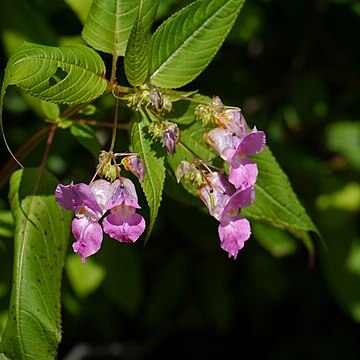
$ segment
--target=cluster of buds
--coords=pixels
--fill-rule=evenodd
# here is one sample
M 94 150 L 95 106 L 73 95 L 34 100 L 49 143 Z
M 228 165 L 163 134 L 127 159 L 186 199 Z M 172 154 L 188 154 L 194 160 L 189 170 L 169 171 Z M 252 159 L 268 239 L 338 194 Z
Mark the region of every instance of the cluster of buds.
M 88 184 L 83 183 L 64 185 L 58 184 L 55 193 L 56 202 L 65 209 L 74 211 L 75 217 L 72 223 L 72 231 L 76 241 L 73 245 L 73 250 L 80 255 L 84 264 L 87 257 L 94 254 L 100 249 L 104 232 L 117 241 L 131 243 L 136 241 L 145 230 L 145 219 L 135 211 L 140 208 L 134 184 L 130 179 L 125 178 L 120 175 L 120 168 L 116 161 L 117 154 L 102 152 L 100 156 L 100 162 L 96 173 L 106 179 L 93 180 Z M 126 154 L 122 160 L 123 166 L 142 180 L 145 173 L 144 165 L 138 154 Z
M 250 225 L 247 219 L 239 216 L 240 209 L 249 206 L 254 202 L 255 196 L 254 186 L 257 178 L 258 172 L 257 164 L 246 156 L 256 154 L 264 149 L 266 141 L 265 133 L 254 128 L 250 131 L 239 108 L 223 106 L 220 99 L 215 97 L 208 107 L 200 105 L 197 110 L 197 117 L 205 123 L 211 123 L 217 126 L 205 134 L 205 140 L 229 166 L 229 177 L 219 172 L 212 172 L 207 166 L 207 174 L 197 166 L 184 161 L 180 164 L 177 170 L 177 181 L 183 179 L 190 182 L 197 187 L 197 191 L 200 198 L 209 210 L 210 215 L 220 222 L 218 230 L 222 249 L 228 252 L 229 256 L 236 258 L 238 253 L 243 247 L 245 241 L 249 239 L 251 232 Z
M 157 112 L 170 112 L 172 109 L 172 103 L 169 97 L 161 94 L 155 86 L 150 84 L 151 85 L 144 85 L 140 87 L 134 94 L 132 94 L 128 101 L 128 106 L 133 109 L 137 111 L 142 107 L 153 109 Z

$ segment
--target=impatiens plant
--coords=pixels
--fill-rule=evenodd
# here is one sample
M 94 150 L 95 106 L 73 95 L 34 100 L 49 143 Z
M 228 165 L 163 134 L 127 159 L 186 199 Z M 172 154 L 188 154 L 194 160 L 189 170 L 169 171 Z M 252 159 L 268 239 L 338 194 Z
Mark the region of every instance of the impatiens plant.
M 251 236 L 250 220 L 258 220 L 291 233 L 305 242 L 311 254 L 312 246 L 309 231 L 316 232 L 316 228 L 300 204 L 287 179 L 268 148 L 264 131 L 249 127 L 239 107 L 233 104 L 225 105 L 217 95 L 210 99 L 196 91 L 177 90 L 192 81 L 204 70 L 222 45 L 243 6 L 244 0 L 197 0 L 170 17 L 151 33 L 159 0 L 93 0 L 81 35 L 86 44 L 51 46 L 25 43 L 10 57 L 5 73 L 1 95 L 1 107 L 8 86 L 14 85 L 24 93 L 38 99 L 37 105 L 46 120 L 48 136 L 43 161 L 38 169 L 22 169 L 15 172 L 10 179 L 10 201 L 15 223 L 15 243 L 14 276 L 10 310 L 7 325 L 1 339 L 0 350 L 8 359 L 22 359 L 31 356 L 38 359 L 53 358 L 61 338 L 60 319 L 60 282 L 69 237 L 74 239 L 72 249 L 81 256 L 82 262 L 99 251 L 105 234 L 119 242 L 132 243 L 140 239 L 146 243 L 151 234 L 163 195 L 165 180 L 175 183 L 174 178 L 186 190 L 189 196 L 195 196 L 199 207 L 203 204 L 219 223 L 218 232 L 221 248 L 234 260 Z M 53 138 L 61 131 L 69 131 L 98 159 L 91 178 L 75 184 L 70 179 L 59 185 L 45 169 Z M 89 126 L 108 126 L 106 120 L 90 109 L 102 99 L 111 99 L 113 117 L 111 139 L 99 149 L 95 133 Z M 119 128 L 128 130 L 129 142 L 119 142 Z M 147 201 L 140 204 L 137 195 L 139 183 Z M 103 53 L 111 54 L 111 64 L 105 65 Z M 87 120 L 86 113 L 100 118 Z M 129 108 L 133 115 L 127 116 Z

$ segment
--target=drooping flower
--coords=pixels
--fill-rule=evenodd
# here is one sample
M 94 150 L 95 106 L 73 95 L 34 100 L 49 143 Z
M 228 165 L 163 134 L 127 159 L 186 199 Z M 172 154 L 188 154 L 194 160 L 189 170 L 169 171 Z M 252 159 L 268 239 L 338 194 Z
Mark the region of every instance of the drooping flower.
M 253 203 L 255 196 L 254 190 L 251 186 L 245 189 L 236 191 L 231 197 L 228 202 L 221 215 L 220 223 L 218 229 L 222 249 L 228 252 L 229 257 L 234 257 L 236 259 L 238 252 L 244 247 L 244 243 L 250 238 L 251 230 L 249 221 L 245 218 L 238 215 L 240 209 L 248 206 Z
M 236 258 L 238 251 L 242 249 L 245 241 L 249 239 L 251 232 L 248 220 L 238 215 L 240 209 L 250 205 L 254 202 L 255 195 L 253 187 L 249 187 L 245 189 L 235 191 L 232 186 L 227 180 L 224 174 L 214 172 L 207 175 L 208 183 L 197 190 L 200 198 L 208 208 L 210 214 L 220 222 L 218 229 L 221 244 L 221 248 L 228 252 L 229 256 Z
M 74 211 L 76 216 L 72 223 L 72 231 L 76 241 L 73 245 L 73 250 L 82 257 L 83 264 L 87 257 L 94 254 L 100 249 L 103 238 L 103 231 L 116 240 L 124 242 L 135 242 L 143 232 L 145 228 L 145 222 L 142 216 L 135 213 L 136 209 L 140 208 L 137 201 L 137 197 L 134 185 L 129 179 L 122 178 L 111 183 L 103 179 L 95 181 L 89 185 L 83 183 L 66 185 L 58 185 L 56 189 L 55 196 L 59 205 L 68 210 Z M 99 222 L 108 209 L 111 213 L 103 219 L 103 229 Z
M 266 140 L 264 131 L 258 131 L 255 126 L 251 132 L 248 132 L 246 123 L 242 115 L 236 115 L 236 110 L 232 109 L 226 109 L 220 117 L 223 121 L 221 124 L 227 127 L 218 127 L 209 131 L 205 138 L 207 143 L 213 147 L 222 159 L 230 164 L 229 171 L 229 181 L 239 190 L 251 186 L 255 184 L 258 173 L 257 164 L 252 160 L 247 158 L 247 156 L 256 154 L 264 149 Z M 232 120 L 225 121 L 224 118 Z M 239 109 L 239 114 L 241 114 Z
M 145 221 L 143 217 L 136 213 L 136 209 L 140 209 L 134 184 L 129 179 L 121 178 L 120 180 L 116 180 L 111 186 L 111 195 L 108 200 L 107 207 L 111 213 L 103 219 L 103 225 L 104 231 L 111 237 L 121 242 L 135 242 L 145 230 Z
M 76 241 L 73 245 L 74 251 L 81 255 L 83 264 L 87 257 L 95 253 L 100 249 L 103 238 L 103 233 L 99 221 L 101 217 L 106 211 L 106 205 L 109 195 L 110 187 L 110 183 L 105 180 L 95 180 L 90 186 L 84 183 L 65 185 L 58 184 L 55 193 L 56 202 L 65 209 L 74 211 L 76 217 L 72 223 L 72 231 Z

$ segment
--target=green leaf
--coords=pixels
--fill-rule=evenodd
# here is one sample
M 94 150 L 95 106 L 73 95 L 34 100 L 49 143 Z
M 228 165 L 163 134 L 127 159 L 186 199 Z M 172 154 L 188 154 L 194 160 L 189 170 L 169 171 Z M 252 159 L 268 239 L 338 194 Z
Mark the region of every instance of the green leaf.
M 149 52 L 150 70 L 150 79 L 151 83 L 157 86 L 167 88 L 176 88 L 185 85 L 194 79 L 206 68 L 221 46 L 234 23 L 245 0 L 198 0 L 172 16 L 159 27 L 151 39 Z
M 65 1 L 78 17 L 80 21 L 84 24 L 91 7 L 93 0 L 65 0 Z
M 73 124 L 70 128 L 71 134 L 77 139 L 79 143 L 87 149 L 96 158 L 98 158 L 101 149 L 101 145 L 95 133 L 92 128 L 86 125 L 80 124 Z
M 70 254 L 66 259 L 65 267 L 68 279 L 74 291 L 78 297 L 85 298 L 96 290 L 103 282 L 106 276 L 106 271 L 104 267 L 98 264 L 92 259 L 87 259 L 86 265 L 83 264 L 79 255 L 75 254 Z
M 303 240 L 311 253 L 313 252 L 308 232 L 312 232 L 319 234 L 317 229 L 301 204 L 293 190 L 287 177 L 273 156 L 269 148 L 265 148 L 261 153 L 257 154 L 254 158 L 258 166 L 259 173 L 255 187 L 256 195 L 254 204 L 242 210 L 242 214 L 247 217 L 264 222 L 274 227 L 288 231 L 297 237 Z
M 12 57 L 10 58 L 5 71 L 5 76 L 2 89 L 1 102 L 8 85 L 15 85 L 30 94 L 52 103 L 77 104 L 91 101 L 103 94 L 107 86 L 107 82 L 105 78 L 105 66 L 100 56 L 93 50 L 83 45 L 72 45 L 60 47 L 52 47 L 44 46 L 28 43 L 24 43 Z
M 95 49 L 112 54 L 117 57 L 124 56 L 128 39 L 133 25 L 137 15 L 138 0 L 94 0 L 83 29 L 82 36 L 87 43 Z M 153 22 L 157 8 L 159 0 L 143 0 L 142 21 L 145 33 L 149 32 Z
M 142 23 L 142 0 L 139 5 L 139 9 L 137 18 L 132 28 L 126 50 L 124 62 L 124 66 L 127 79 L 132 86 L 137 86 L 143 84 L 147 80 L 148 72 L 148 41 L 146 33 L 144 31 Z
M 60 209 L 54 198 L 54 193 L 57 181 L 52 175 L 46 172 L 40 172 L 36 169 L 27 169 L 17 171 L 11 176 L 9 198 L 15 221 L 15 228 L 14 263 L 13 279 L 8 321 L 1 340 L 0 351 L 12 359 L 52 359 L 56 357 L 57 346 L 61 339 L 60 294 L 61 279 L 64 259 L 70 232 L 71 213 Z
M 41 100 L 41 109 L 45 116 L 47 120 L 55 120 L 59 118 L 60 114 L 60 108 L 58 104 L 55 104 Z
M 147 132 L 147 128 L 149 121 L 147 114 L 141 109 L 141 120 L 135 122 L 132 129 L 131 140 L 133 151 L 139 153 L 145 164 L 146 168 L 146 174 L 144 179 L 141 183 L 142 188 L 146 197 L 150 211 L 150 220 L 147 232 L 146 240 L 149 238 L 158 214 L 158 210 L 161 202 L 165 178 L 164 152 L 158 143 L 153 140 Z

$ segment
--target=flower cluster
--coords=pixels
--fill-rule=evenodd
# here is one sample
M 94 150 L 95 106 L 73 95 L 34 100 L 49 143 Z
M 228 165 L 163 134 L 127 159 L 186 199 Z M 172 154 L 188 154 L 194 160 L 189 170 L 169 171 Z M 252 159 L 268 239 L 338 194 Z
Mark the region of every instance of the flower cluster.
M 199 197 L 207 207 L 210 214 L 220 222 L 218 230 L 222 249 L 228 252 L 229 256 L 236 258 L 238 253 L 243 247 L 245 241 L 249 239 L 251 232 L 250 225 L 247 219 L 239 216 L 239 210 L 254 203 L 255 195 L 254 187 L 258 173 L 257 164 L 246 156 L 257 154 L 264 149 L 266 140 L 265 133 L 254 128 L 250 131 L 239 108 L 223 106 L 221 100 L 216 96 L 208 107 L 200 104 L 195 115 L 206 125 L 212 123 L 217 126 L 205 134 L 205 140 L 229 166 L 229 177 L 222 173 L 212 171 L 206 165 L 207 173 L 195 165 L 184 161 L 179 165 L 177 172 L 178 182 L 183 178 L 196 186 Z
M 88 185 L 83 183 L 64 185 L 59 184 L 56 189 L 55 194 L 56 202 L 66 210 L 71 210 L 75 212 L 75 217 L 72 223 L 72 231 L 76 241 L 73 245 L 73 250 L 81 256 L 83 264 L 87 257 L 94 254 L 100 249 L 103 238 L 103 231 L 117 241 L 131 243 L 136 241 L 145 230 L 145 220 L 141 215 L 136 213 L 136 210 L 140 208 L 134 184 L 129 179 L 119 176 L 119 178 L 113 181 L 102 179 L 93 181 Z M 133 169 L 143 177 L 145 171 L 143 165 L 138 156 L 127 156 L 125 163 L 129 166 L 134 163 Z M 101 169 L 106 168 L 110 171 L 108 177 L 112 176 L 112 168 L 108 166 L 102 166 Z M 102 226 L 99 224 L 102 219 Z

